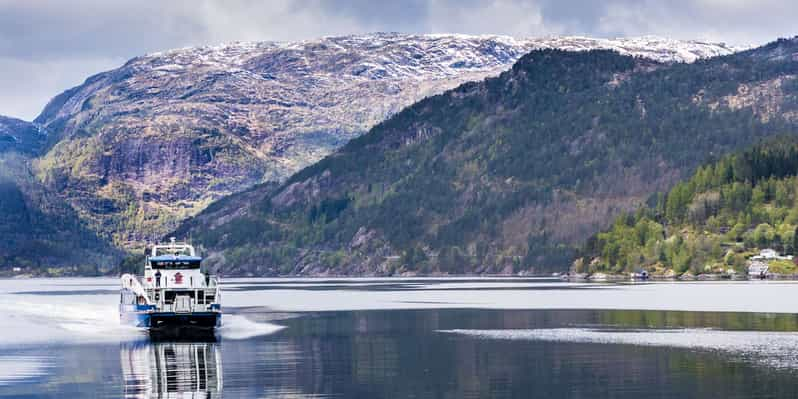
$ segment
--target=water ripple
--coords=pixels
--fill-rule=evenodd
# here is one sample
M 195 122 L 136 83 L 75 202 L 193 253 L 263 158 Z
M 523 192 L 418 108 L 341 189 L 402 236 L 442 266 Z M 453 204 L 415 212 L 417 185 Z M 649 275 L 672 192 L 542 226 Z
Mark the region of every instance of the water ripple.
M 52 359 L 48 357 L 38 356 L 8 355 L 0 355 L 0 386 L 10 385 L 10 384 L 24 380 L 41 376 L 48 374 L 49 370 L 53 365 Z
M 577 328 L 555 328 L 553 329 L 506 329 L 486 330 L 464 329 L 440 330 L 438 332 L 471 336 L 483 339 L 526 340 L 558 342 L 605 344 L 617 344 L 679 348 L 727 353 L 741 360 L 752 361 L 772 367 L 798 370 L 798 332 L 731 331 L 708 329 L 646 329 L 632 330 Z

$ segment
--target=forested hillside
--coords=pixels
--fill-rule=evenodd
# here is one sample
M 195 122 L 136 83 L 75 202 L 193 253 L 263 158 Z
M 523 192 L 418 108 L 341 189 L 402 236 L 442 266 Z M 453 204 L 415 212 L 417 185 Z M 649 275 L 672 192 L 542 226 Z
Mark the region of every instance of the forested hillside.
M 76 213 L 57 192 L 48 189 L 37 180 L 31 169 L 31 160 L 16 152 L 0 153 L 0 238 L 0 276 L 19 268 L 21 272 L 39 275 L 96 275 L 113 270 L 122 256 L 121 252 L 89 230 Z
M 573 53 L 555 50 L 533 51 L 497 78 L 465 85 L 414 104 L 323 160 L 294 175 L 282 187 L 259 187 L 220 202 L 181 227 L 176 234 L 191 235 L 212 254 L 211 261 L 232 273 L 275 274 L 386 274 L 406 272 L 477 273 L 562 270 L 570 264 L 576 247 L 622 212 L 634 210 L 655 192 L 668 189 L 704 161 L 750 145 L 774 132 L 795 133 L 798 116 L 796 40 L 781 40 L 755 50 L 688 64 L 665 65 L 604 51 Z
M 101 273 L 114 268 L 122 256 L 121 252 L 89 230 L 61 194 L 44 186 L 37 178 L 33 169 L 34 158 L 44 146 L 48 138 L 47 131 L 38 125 L 17 119 L 0 116 L 0 276 L 13 272 L 17 268 L 22 273 L 60 275 L 89 275 Z
M 783 253 L 798 254 L 798 238 L 795 234 L 798 225 L 798 139 L 790 137 L 766 143 L 703 166 L 689 179 L 679 183 L 665 195 L 660 195 L 653 206 L 643 207 L 633 213 L 618 217 L 610 229 L 591 238 L 585 247 L 582 256 L 574 264 L 576 271 L 628 272 L 640 267 L 659 273 L 666 273 L 671 268 L 676 275 L 683 273 L 723 272 L 730 268 L 744 273 L 746 258 L 765 248 L 772 248 Z M 790 262 L 776 263 L 776 272 L 794 272 L 794 265 Z

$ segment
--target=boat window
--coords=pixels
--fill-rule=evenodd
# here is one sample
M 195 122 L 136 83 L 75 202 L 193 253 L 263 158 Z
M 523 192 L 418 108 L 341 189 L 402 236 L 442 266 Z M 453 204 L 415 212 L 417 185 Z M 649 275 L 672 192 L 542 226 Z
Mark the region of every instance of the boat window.
M 193 256 L 193 255 L 188 247 L 180 247 L 176 248 L 155 248 L 155 256 L 167 255 L 182 256 Z
M 151 261 L 151 267 L 155 269 L 194 269 L 200 267 L 200 261 L 196 260 L 170 260 L 166 261 Z

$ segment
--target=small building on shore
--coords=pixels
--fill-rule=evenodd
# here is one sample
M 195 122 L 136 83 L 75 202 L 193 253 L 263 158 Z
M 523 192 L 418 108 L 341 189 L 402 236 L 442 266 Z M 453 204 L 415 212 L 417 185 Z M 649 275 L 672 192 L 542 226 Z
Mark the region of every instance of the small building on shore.
M 756 255 L 750 258 L 753 261 L 758 261 L 765 262 L 771 260 L 793 260 L 793 255 L 782 256 L 774 249 L 767 248 L 761 250 L 759 255 Z

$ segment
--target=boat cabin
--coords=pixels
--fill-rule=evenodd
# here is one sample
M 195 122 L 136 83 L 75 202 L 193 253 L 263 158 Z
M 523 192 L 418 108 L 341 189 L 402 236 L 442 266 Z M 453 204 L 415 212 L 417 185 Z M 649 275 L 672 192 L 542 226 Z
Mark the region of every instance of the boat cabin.
M 144 278 L 144 287 L 150 289 L 154 288 L 167 289 L 182 289 L 203 288 L 211 286 L 210 276 L 202 272 L 201 267 L 202 258 L 197 256 L 194 247 L 186 243 L 178 243 L 173 237 L 170 243 L 153 246 L 146 260 Z

